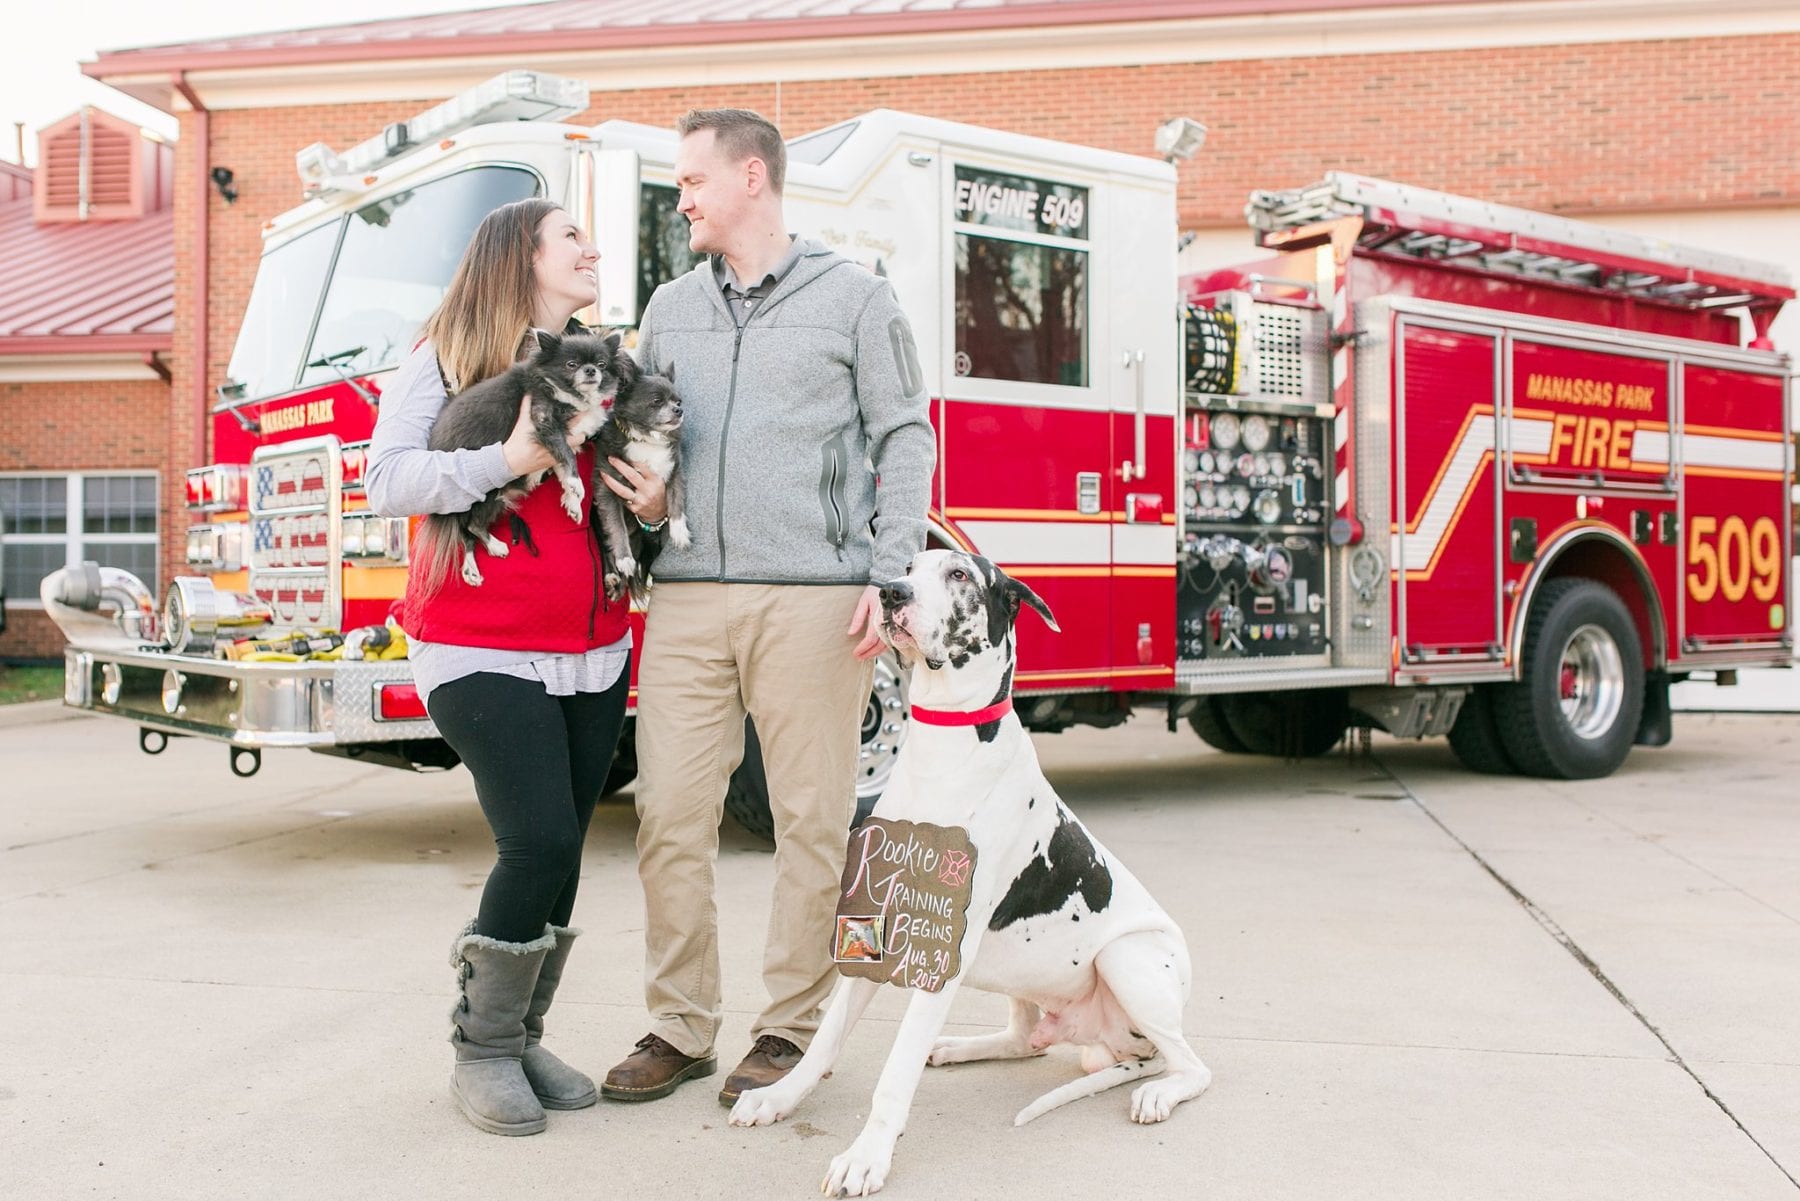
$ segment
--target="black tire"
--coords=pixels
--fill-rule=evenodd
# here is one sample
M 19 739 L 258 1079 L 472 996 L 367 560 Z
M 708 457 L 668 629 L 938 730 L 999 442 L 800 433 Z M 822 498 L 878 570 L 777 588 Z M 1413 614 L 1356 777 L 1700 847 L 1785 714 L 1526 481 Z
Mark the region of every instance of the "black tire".
M 889 778 L 905 735 L 907 683 L 905 669 L 891 652 L 875 660 L 870 694 L 861 723 L 861 750 L 855 787 L 856 804 L 849 828 L 859 825 L 870 814 Z M 725 810 L 745 831 L 772 843 L 775 837 L 763 756 L 753 722 L 746 717 L 744 758 L 727 787 Z
M 1465 699 L 1448 736 L 1450 746 L 1461 763 L 1472 771 L 1493 775 L 1516 774 L 1517 770 L 1506 750 L 1496 723 L 1491 685 L 1476 685 Z
M 1617 769 L 1631 749 L 1640 722 L 1644 697 L 1644 667 L 1640 640 L 1629 612 L 1614 591 L 1592 580 L 1567 578 L 1546 582 L 1535 599 L 1526 626 L 1521 681 L 1495 686 L 1492 695 L 1497 729 L 1508 756 L 1522 774 L 1549 778 L 1581 779 L 1605 777 Z
M 616 748 L 614 760 L 600 795 L 606 797 L 613 795 L 632 783 L 638 773 L 638 767 L 635 749 L 635 718 L 628 717 L 623 725 Z
M 742 829 L 760 839 L 773 843 L 775 836 L 773 819 L 769 801 L 766 774 L 759 742 L 752 722 L 746 718 L 744 759 L 730 780 L 725 799 L 725 811 Z M 871 811 L 879 798 L 879 793 L 859 796 L 851 823 L 851 828 L 861 824 Z
M 763 757 L 753 722 L 747 717 L 745 723 L 743 760 L 729 781 L 724 803 L 725 811 L 743 830 L 765 841 L 773 842 L 775 835 Z
M 1198 703 L 1188 716 L 1189 725 L 1204 743 L 1221 752 L 1239 754 L 1248 753 L 1250 749 L 1231 729 L 1224 716 L 1223 697 L 1208 695 L 1198 698 Z
M 1330 751 L 1342 738 L 1349 721 L 1346 692 L 1335 690 L 1234 694 L 1222 698 L 1225 721 L 1232 734 L 1250 753 L 1296 759 L 1317 757 Z

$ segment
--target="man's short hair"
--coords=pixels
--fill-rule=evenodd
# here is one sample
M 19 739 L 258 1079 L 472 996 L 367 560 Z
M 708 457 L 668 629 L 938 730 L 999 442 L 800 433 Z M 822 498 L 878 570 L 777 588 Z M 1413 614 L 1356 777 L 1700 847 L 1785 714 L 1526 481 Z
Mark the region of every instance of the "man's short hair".
M 786 164 L 785 144 L 776 126 L 756 112 L 743 109 L 692 109 L 678 120 L 677 130 L 681 138 L 702 130 L 713 130 L 717 146 L 735 163 L 755 156 L 765 163 L 769 184 L 776 194 L 783 193 Z

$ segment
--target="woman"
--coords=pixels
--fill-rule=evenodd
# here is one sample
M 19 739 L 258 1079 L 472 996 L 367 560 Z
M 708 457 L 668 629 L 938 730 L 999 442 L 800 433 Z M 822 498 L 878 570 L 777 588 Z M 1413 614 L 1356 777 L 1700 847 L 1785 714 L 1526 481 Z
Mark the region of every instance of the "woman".
M 631 646 L 627 603 L 608 602 L 600 585 L 602 547 L 588 513 L 576 524 L 560 508 L 560 487 L 553 473 L 522 499 L 502 558 L 477 550 L 483 585 L 471 588 L 456 572 L 429 597 L 414 578 L 403 614 L 416 684 L 438 729 L 469 768 L 498 852 L 475 918 L 453 944 L 461 996 L 452 1016 L 456 1063 L 451 1090 L 469 1121 L 489 1132 L 521 1136 L 545 1129 L 545 1108 L 572 1109 L 595 1103 L 592 1079 L 564 1064 L 539 1043 L 576 931 L 569 928 L 587 825 L 611 765 L 625 710 Z M 523 353 L 529 327 L 560 330 L 596 299 L 596 251 L 567 213 L 544 199 L 527 199 L 497 209 L 480 224 L 422 341 L 386 388 L 372 442 L 367 484 L 370 507 L 383 516 L 461 512 L 492 490 L 553 463 L 533 438 L 525 407 L 507 441 L 473 450 L 428 451 L 427 436 L 450 392 L 503 372 Z M 648 529 L 665 519 L 661 482 L 614 460 L 631 487 L 617 490 Z M 592 479 L 593 449 L 576 447 L 583 477 Z

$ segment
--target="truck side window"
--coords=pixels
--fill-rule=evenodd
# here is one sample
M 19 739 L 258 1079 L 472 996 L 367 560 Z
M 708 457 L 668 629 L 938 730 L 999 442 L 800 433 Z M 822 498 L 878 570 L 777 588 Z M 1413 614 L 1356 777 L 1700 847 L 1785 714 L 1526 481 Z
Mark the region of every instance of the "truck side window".
M 676 188 L 664 185 L 645 184 L 641 190 L 639 233 L 637 312 L 633 322 L 640 324 L 649 299 L 658 287 L 692 269 L 704 256 L 689 250 L 689 222 L 676 211 L 680 196 Z
M 956 236 L 955 373 L 960 376 L 1083 387 L 1089 383 L 1087 301 L 1088 254 L 1084 251 L 961 233 Z
M 1090 192 L 1086 186 L 961 164 L 955 167 L 951 216 L 956 225 L 955 376 L 1079 387 L 1088 386 L 1088 295 Z

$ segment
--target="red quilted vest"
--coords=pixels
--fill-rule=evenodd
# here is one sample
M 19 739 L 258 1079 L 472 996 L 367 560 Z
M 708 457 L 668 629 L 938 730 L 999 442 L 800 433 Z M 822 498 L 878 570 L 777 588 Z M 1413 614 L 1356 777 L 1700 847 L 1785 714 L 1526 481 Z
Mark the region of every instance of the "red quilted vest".
M 629 600 L 607 601 L 602 581 L 604 569 L 601 541 L 589 507 L 584 507 L 581 523 L 572 523 L 561 507 L 561 487 L 554 475 L 549 475 L 526 495 L 515 511 L 525 531 L 503 516 L 492 531 L 512 548 L 506 557 L 496 558 L 480 547 L 475 553 L 484 584 L 471 588 L 455 570 L 436 594 L 424 598 L 417 572 L 409 580 L 401 624 L 411 637 L 428 642 L 477 647 L 577 654 L 617 641 L 627 630 Z M 586 446 L 576 456 L 582 479 L 592 481 L 594 453 Z

